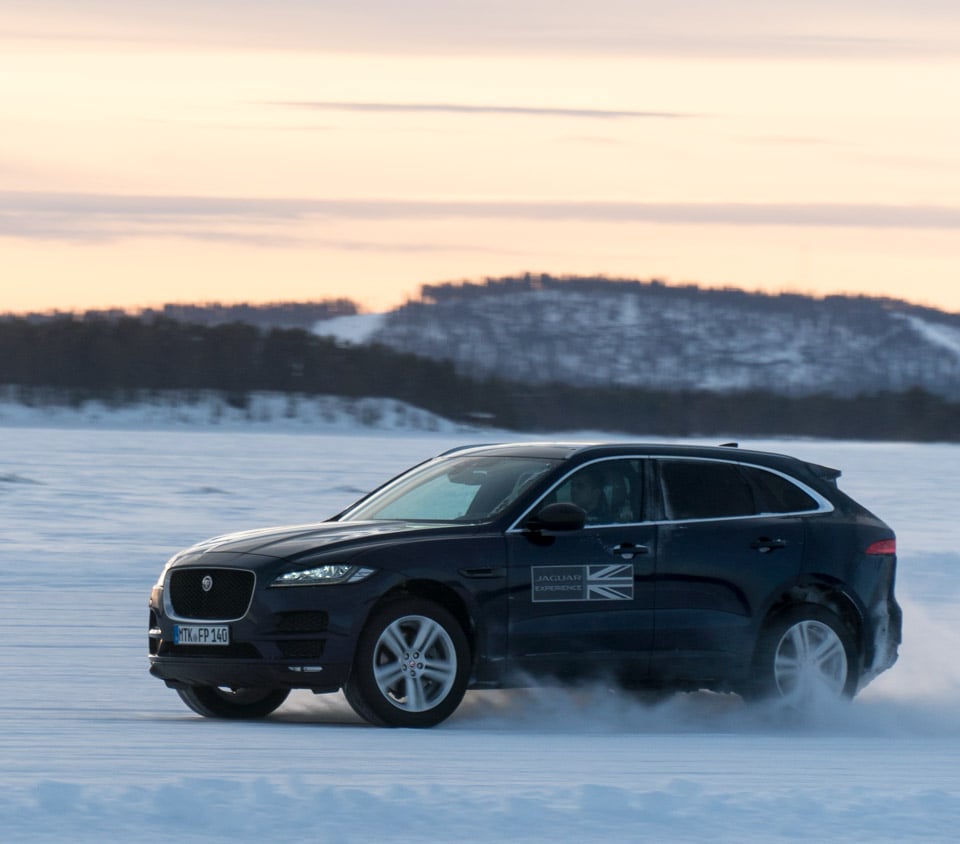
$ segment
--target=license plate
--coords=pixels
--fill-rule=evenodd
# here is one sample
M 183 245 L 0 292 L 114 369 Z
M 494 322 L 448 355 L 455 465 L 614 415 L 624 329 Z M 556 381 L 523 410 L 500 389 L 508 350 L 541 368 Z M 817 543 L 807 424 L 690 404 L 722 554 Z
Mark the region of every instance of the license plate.
M 225 625 L 174 625 L 174 643 L 180 645 L 219 645 L 224 646 L 229 644 L 229 627 Z

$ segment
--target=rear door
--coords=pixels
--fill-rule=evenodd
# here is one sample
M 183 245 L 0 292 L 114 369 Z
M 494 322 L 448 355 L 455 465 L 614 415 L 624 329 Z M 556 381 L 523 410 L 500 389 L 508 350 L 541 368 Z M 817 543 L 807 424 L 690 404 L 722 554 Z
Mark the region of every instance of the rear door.
M 666 682 L 681 679 L 715 679 L 745 670 L 751 658 L 758 628 L 772 601 L 796 581 L 802 566 L 806 517 L 821 504 L 784 476 L 764 469 L 725 461 L 674 458 L 656 460 L 656 475 L 662 510 L 656 560 L 656 627 L 652 672 Z

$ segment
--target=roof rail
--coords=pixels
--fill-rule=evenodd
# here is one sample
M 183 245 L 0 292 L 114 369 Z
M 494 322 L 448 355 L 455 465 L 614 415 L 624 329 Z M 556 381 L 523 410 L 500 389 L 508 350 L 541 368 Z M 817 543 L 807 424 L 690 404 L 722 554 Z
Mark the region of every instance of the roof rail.
M 445 456 L 462 451 L 487 446 L 498 445 L 501 443 L 474 443 L 470 444 L 466 444 L 453 447 L 443 452 L 439 456 Z

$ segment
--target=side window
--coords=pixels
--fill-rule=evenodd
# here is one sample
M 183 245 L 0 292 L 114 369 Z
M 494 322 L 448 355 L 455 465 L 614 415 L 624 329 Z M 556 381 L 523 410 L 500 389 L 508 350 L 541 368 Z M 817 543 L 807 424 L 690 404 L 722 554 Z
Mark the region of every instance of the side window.
M 666 518 L 671 519 L 703 519 L 753 515 L 756 510 L 752 489 L 735 464 L 697 460 L 660 461 L 660 470 Z
M 755 488 L 758 511 L 768 513 L 785 513 L 810 511 L 819 509 L 817 501 L 795 484 L 780 475 L 754 467 L 741 467 L 743 471 Z
M 590 464 L 577 471 L 561 484 L 543 503 L 550 503 L 555 501 L 575 503 L 587 511 L 587 524 L 612 524 L 637 522 L 641 520 L 642 506 L 642 462 L 635 459 L 619 459 Z

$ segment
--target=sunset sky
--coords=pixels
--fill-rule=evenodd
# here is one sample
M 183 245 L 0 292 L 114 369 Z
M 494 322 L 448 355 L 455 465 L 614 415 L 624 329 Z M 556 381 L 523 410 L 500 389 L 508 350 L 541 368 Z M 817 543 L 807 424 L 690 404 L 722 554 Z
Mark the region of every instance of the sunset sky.
M 171 302 L 311 300 L 344 295 L 375 311 L 399 305 L 424 283 L 523 273 L 584 274 L 775 291 L 885 295 L 960 312 L 960 4 L 954 0 L 484 0 L 271 0 L 0 0 L 0 312 L 145 306 Z

